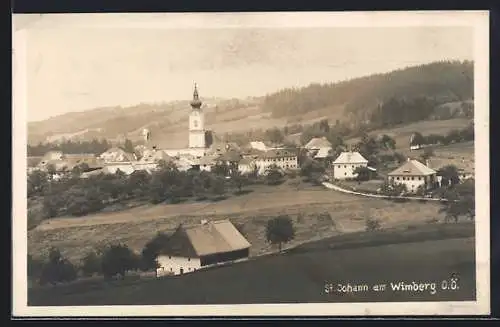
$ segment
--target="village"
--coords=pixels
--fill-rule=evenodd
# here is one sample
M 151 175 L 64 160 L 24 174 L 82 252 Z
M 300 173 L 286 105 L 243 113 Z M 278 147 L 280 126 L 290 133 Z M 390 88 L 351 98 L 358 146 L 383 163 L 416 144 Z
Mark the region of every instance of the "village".
M 449 185 L 463 183 L 475 177 L 469 161 L 465 166 L 465 157 L 461 161 L 464 165 L 459 168 L 444 161 L 436 162 L 426 150 L 420 134 L 414 133 L 408 141 L 409 156 L 393 160 L 389 165 L 376 167 L 373 158 L 364 158 L 362 146 L 366 146 L 375 139 L 361 140 L 358 144 L 333 147 L 326 137 L 313 137 L 303 146 L 272 144 L 257 140 L 241 145 L 233 143 L 221 143 L 207 144 L 202 104 L 195 84 L 189 115 L 188 147 L 180 149 L 158 148 L 149 130 L 143 130 L 144 143 L 135 147 L 134 152 L 128 152 L 120 147 L 113 147 L 99 155 L 89 154 L 67 154 L 60 151 L 50 151 L 28 168 L 28 175 L 38 171 L 46 172 L 53 182 L 71 176 L 86 180 L 96 176 L 119 175 L 131 178 L 138 174 L 151 175 L 162 169 L 172 169 L 183 172 L 208 172 L 221 171 L 225 180 L 238 180 L 243 177 L 266 178 L 272 183 L 278 184 L 289 175 L 304 175 L 312 182 L 337 192 L 358 196 L 396 198 L 424 201 L 446 201 L 446 195 L 442 192 L 434 193 Z M 240 230 L 228 219 L 214 220 L 202 219 L 199 224 L 189 225 L 180 224 L 172 235 L 164 239 L 161 246 L 156 249 L 152 259 L 156 278 L 168 275 L 183 275 L 201 269 L 248 259 L 251 245 Z M 294 236 L 289 220 L 278 218 L 273 221 L 277 226 L 273 233 L 272 224 L 268 224 L 268 240 L 280 244 L 285 243 Z M 392 139 L 385 134 L 380 141 L 390 150 Z M 137 189 L 143 187 L 138 183 Z

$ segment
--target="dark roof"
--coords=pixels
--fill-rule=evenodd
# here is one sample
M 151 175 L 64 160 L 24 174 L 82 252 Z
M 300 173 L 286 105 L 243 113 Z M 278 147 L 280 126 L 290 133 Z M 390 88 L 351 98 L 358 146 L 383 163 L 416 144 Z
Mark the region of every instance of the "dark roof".
M 297 156 L 297 151 L 295 150 L 281 149 L 273 149 L 262 153 L 258 156 L 261 158 L 272 158 L 289 157 L 293 157 Z
M 194 258 L 219 253 L 225 253 L 239 250 L 249 248 L 250 244 L 233 225 L 229 220 L 222 220 L 191 226 L 186 226 L 180 225 L 176 230 L 169 238 L 167 243 L 159 252 L 159 254 Z

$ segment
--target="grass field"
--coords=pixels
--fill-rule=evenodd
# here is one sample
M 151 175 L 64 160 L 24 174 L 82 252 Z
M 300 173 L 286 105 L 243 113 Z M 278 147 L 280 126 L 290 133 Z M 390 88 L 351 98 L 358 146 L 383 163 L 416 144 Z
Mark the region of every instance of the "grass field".
M 124 281 L 120 284 L 87 286 L 83 285 L 64 285 L 46 288 L 30 289 L 28 295 L 29 305 L 150 305 L 173 304 L 229 304 L 262 303 L 415 301 L 454 301 L 475 299 L 475 282 L 474 223 L 460 223 L 447 225 L 441 224 L 423 227 L 421 231 L 410 229 L 371 233 L 352 234 L 353 238 L 347 235 L 339 240 L 335 237 L 306 245 L 288 253 L 266 256 L 229 266 L 203 270 L 183 276 L 177 276 L 158 279 Z M 436 293 L 432 294 L 430 290 L 419 292 L 399 292 L 391 290 L 391 283 L 401 282 L 436 283 Z M 363 292 L 338 293 L 338 283 L 345 285 L 368 285 L 369 289 Z M 457 275 L 459 288 L 453 291 L 441 289 L 442 281 L 451 279 L 452 274 Z M 361 242 L 364 238 L 367 244 L 341 249 L 335 245 Z M 374 292 L 372 285 L 388 284 L 385 292 Z M 374 245 L 379 241 L 392 241 L 397 244 Z M 420 239 L 419 243 L 401 243 L 407 241 Z M 325 293 L 325 288 L 329 289 L 330 283 L 334 289 Z M 437 236 L 448 239 L 435 240 Z M 433 237 L 425 241 L 425 235 Z
M 396 151 L 405 153 L 405 151 L 409 151 L 409 143 L 411 135 L 415 132 L 419 132 L 424 135 L 435 134 L 446 135 L 450 130 L 466 128 L 471 121 L 470 119 L 451 119 L 449 120 L 430 120 L 422 121 L 393 128 L 375 130 L 369 133 L 371 135 L 381 135 L 386 134 L 393 138 L 396 142 Z M 353 144 L 359 141 L 359 138 L 348 139 L 346 143 Z
M 265 227 L 268 220 L 280 214 L 289 214 L 293 219 L 296 229 L 296 238 L 287 246 L 295 246 L 302 243 L 344 233 L 359 231 L 365 229 L 365 219 L 372 216 L 380 219 L 383 228 L 395 226 L 424 223 L 432 218 L 443 219 L 443 215 L 439 213 L 439 204 L 411 202 L 405 203 L 395 203 L 387 200 L 358 197 L 329 190 L 319 186 L 311 186 L 295 179 L 277 187 L 263 186 L 251 193 L 239 196 L 234 196 L 220 202 L 198 203 L 187 203 L 164 205 L 147 205 L 119 212 L 95 214 L 79 218 L 61 218 L 49 220 L 28 232 L 28 252 L 36 256 L 46 254 L 51 246 L 58 247 L 64 255 L 76 263 L 90 250 L 95 246 L 110 242 L 124 242 L 136 251 L 140 251 L 146 242 L 152 238 L 158 231 L 171 231 L 181 222 L 185 224 L 199 223 L 201 219 L 230 219 L 243 225 L 244 232 L 251 245 L 251 256 L 274 252 L 275 248 L 265 241 Z M 320 214 L 329 212 L 332 219 L 324 219 Z

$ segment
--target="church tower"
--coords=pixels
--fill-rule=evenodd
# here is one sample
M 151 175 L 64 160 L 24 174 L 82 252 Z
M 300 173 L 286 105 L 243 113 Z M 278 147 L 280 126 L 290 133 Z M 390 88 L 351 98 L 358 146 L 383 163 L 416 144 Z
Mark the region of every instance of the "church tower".
M 189 148 L 206 148 L 205 135 L 204 121 L 204 117 L 203 113 L 201 109 L 202 103 L 199 98 L 198 92 L 196 84 L 195 84 L 193 96 L 193 99 L 190 104 L 192 109 L 189 117 Z

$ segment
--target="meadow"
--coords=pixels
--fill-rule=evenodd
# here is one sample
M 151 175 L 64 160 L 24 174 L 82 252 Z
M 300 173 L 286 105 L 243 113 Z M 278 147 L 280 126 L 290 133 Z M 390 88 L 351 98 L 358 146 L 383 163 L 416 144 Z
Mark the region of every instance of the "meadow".
M 47 220 L 28 232 L 28 252 L 35 256 L 45 255 L 52 246 L 59 248 L 64 255 L 76 263 L 96 246 L 114 242 L 123 242 L 136 251 L 141 251 L 144 245 L 159 231 L 169 232 L 176 228 L 180 222 L 187 225 L 200 223 L 200 219 L 228 219 L 242 226 L 246 237 L 252 245 L 251 257 L 277 251 L 265 238 L 265 228 L 267 221 L 281 214 L 289 214 L 293 221 L 296 231 L 295 239 L 286 246 L 291 247 L 306 242 L 340 234 L 365 230 L 365 218 L 376 218 L 380 220 L 382 228 L 420 224 L 435 220 L 443 220 L 444 215 L 438 212 L 441 205 L 434 203 L 423 203 L 415 202 L 397 203 L 382 199 L 358 197 L 326 189 L 321 186 L 313 186 L 296 178 L 278 186 L 267 186 L 247 187 L 254 192 L 215 202 L 196 202 L 175 204 L 145 205 L 123 211 L 93 214 L 88 216 L 76 218 L 59 218 Z
M 46 305 L 148 305 L 183 304 L 235 304 L 258 303 L 341 302 L 454 301 L 475 300 L 475 276 L 474 223 L 426 225 L 420 228 L 403 228 L 372 233 L 367 232 L 329 238 L 313 243 L 305 244 L 287 253 L 268 255 L 232 265 L 199 271 L 182 276 L 122 281 L 112 284 L 96 283 L 92 285 L 62 285 L 54 287 L 28 289 L 28 302 L 29 306 Z M 435 283 L 436 292 L 427 291 L 405 292 L 392 290 L 391 285 L 401 282 Z M 368 285 L 368 290 L 361 292 L 338 292 L 338 285 Z M 441 289 L 445 279 L 449 286 L 451 276 L 457 277 L 459 289 Z M 375 291 L 372 286 L 386 284 L 386 291 Z

